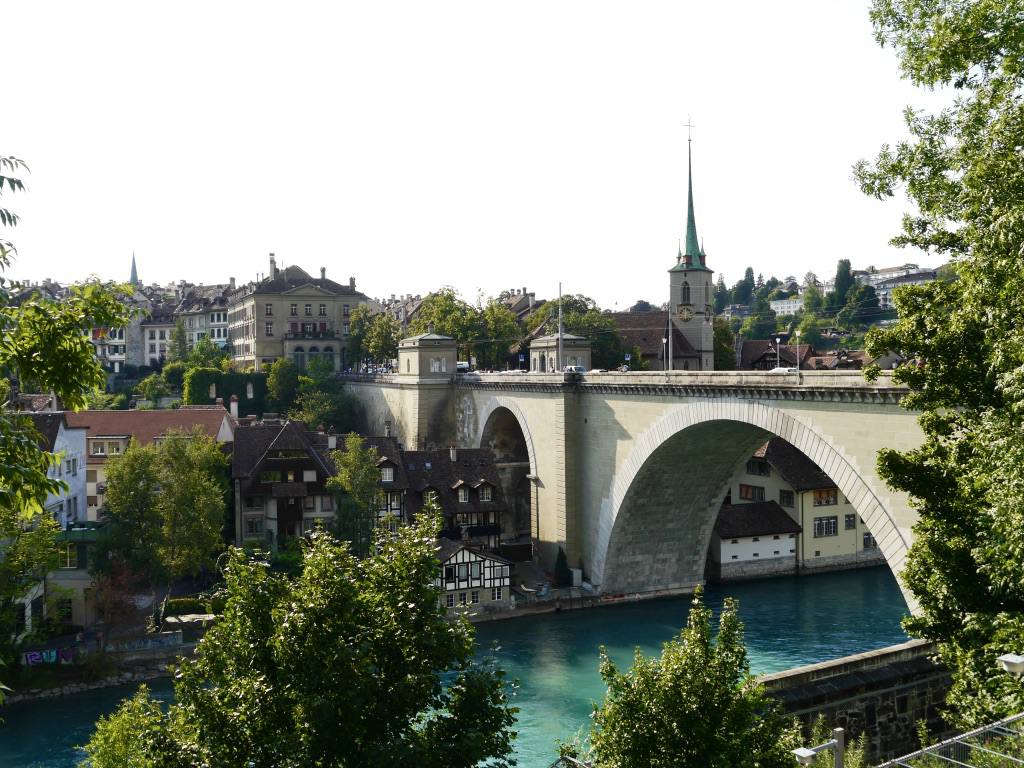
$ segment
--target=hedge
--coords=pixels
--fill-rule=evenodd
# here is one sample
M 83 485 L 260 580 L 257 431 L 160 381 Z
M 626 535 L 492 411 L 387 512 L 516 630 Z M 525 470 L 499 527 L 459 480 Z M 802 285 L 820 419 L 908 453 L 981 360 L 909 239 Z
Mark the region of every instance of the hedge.
M 204 614 L 208 613 L 207 603 L 203 599 L 191 597 L 185 597 L 183 598 L 173 598 L 166 601 L 164 612 L 164 616 L 191 614 Z
M 182 402 L 187 405 L 205 405 L 214 404 L 217 398 L 223 398 L 225 407 L 230 407 L 230 397 L 235 394 L 238 399 L 238 416 L 259 415 L 264 412 L 267 394 L 266 374 L 259 372 L 224 372 L 215 368 L 191 368 L 185 374 L 182 387 Z M 249 397 L 249 387 L 251 383 L 252 397 Z

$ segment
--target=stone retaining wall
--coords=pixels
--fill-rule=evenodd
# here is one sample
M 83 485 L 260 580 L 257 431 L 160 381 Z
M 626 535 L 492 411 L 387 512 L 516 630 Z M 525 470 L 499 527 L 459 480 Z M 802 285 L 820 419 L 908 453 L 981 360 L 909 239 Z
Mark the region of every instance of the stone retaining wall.
M 930 658 L 935 652 L 934 643 L 915 640 L 878 650 L 764 676 L 760 679 L 770 696 L 781 702 L 785 710 L 798 717 L 805 729 L 820 715 L 824 716 L 829 727 L 843 727 L 851 740 L 865 731 L 868 735 L 868 758 L 872 763 L 910 752 L 917 748 L 916 725 L 922 718 L 928 723 L 929 733 L 941 737 L 952 734 L 939 715 L 950 683 L 949 672 Z
M 761 558 L 754 560 L 717 563 L 711 560 L 708 574 L 713 582 L 728 582 L 752 579 L 797 574 L 795 557 L 791 555 L 786 557 Z

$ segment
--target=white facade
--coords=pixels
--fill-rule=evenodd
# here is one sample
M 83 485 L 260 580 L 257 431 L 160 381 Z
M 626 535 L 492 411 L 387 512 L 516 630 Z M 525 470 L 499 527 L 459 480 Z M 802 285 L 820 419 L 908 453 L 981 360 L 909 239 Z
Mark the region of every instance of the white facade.
M 442 545 L 440 571 L 436 585 L 442 590 L 441 603 L 451 612 L 463 608 L 475 609 L 502 610 L 512 607 L 510 563 L 505 559 L 462 546 L 451 552 L 446 552 Z
M 57 478 L 63 480 L 67 487 L 63 493 L 47 496 L 46 508 L 63 529 L 76 522 L 87 518 L 86 491 L 86 430 L 81 428 L 71 428 L 62 422 L 52 451 L 61 458 L 59 465 L 51 470 Z
M 743 562 L 776 558 L 793 558 L 797 549 L 797 534 L 773 534 L 722 540 L 715 534 L 712 540 L 712 555 L 718 563 Z
M 796 297 L 790 298 L 774 300 L 769 302 L 771 310 L 775 312 L 777 316 L 792 315 L 803 309 L 803 299 Z

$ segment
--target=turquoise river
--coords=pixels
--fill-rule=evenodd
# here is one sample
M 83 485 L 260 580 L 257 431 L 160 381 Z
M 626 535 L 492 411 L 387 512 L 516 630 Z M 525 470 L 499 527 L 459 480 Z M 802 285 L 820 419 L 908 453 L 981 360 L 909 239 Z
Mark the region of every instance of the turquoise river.
M 479 626 L 478 639 L 482 649 L 497 645 L 497 657 L 510 677 L 520 682 L 515 698 L 519 711 L 517 757 L 522 768 L 546 768 L 554 758 L 555 739 L 568 736 L 587 724 L 592 702 L 603 697 L 603 687 L 597 672 L 598 647 L 605 644 L 614 660 L 627 666 L 636 645 L 651 655 L 683 626 L 689 602 L 684 597 L 496 622 Z M 705 597 L 716 610 L 727 595 L 739 599 L 752 671 L 767 673 L 903 642 L 900 620 L 907 608 L 890 570 L 882 567 L 857 571 L 750 582 L 709 588 Z M 75 746 L 88 740 L 95 718 L 114 709 L 133 689 L 120 687 L 0 708 L 0 766 L 24 768 L 72 768 L 81 757 Z M 161 698 L 170 699 L 170 682 L 162 679 L 151 686 Z

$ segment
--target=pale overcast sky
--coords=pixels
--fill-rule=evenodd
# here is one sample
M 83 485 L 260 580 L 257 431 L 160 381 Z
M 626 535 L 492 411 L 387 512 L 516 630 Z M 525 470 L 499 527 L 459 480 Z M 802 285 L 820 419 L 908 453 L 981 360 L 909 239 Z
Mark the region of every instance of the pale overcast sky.
M 267 254 L 342 281 L 351 275 L 369 296 L 425 292 L 451 283 L 469 299 L 523 286 L 548 298 L 558 289 L 588 294 L 605 307 L 624 309 L 639 298 L 662 302 L 686 215 L 686 117 L 692 116 L 696 219 L 710 267 L 733 283 L 748 265 L 765 275 L 833 274 L 837 258 L 849 258 L 855 268 L 940 260 L 887 246 L 906 204 L 865 199 L 851 180 L 851 164 L 904 134 L 901 111 L 908 104 L 925 105 L 927 96 L 900 80 L 895 56 L 873 42 L 866 1 L 636 2 L 232 2 L 94 2 L 4 2 L 3 14 L 4 92 L 0 152 L 30 163 L 29 194 L 5 200 L 24 220 L 10 235 L 21 252 L 12 274 L 23 279 L 127 279 L 133 250 L 143 282 L 248 280 L 267 270 Z

